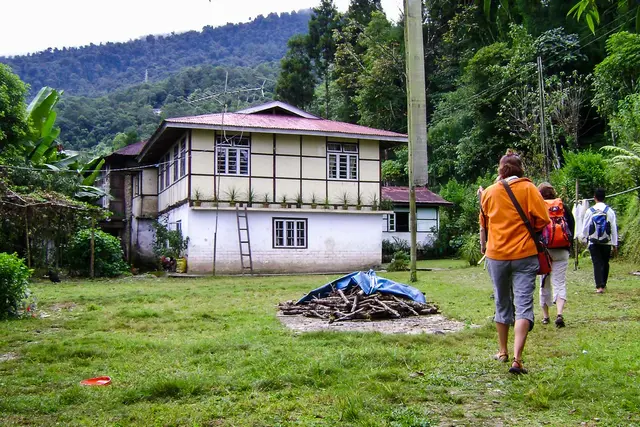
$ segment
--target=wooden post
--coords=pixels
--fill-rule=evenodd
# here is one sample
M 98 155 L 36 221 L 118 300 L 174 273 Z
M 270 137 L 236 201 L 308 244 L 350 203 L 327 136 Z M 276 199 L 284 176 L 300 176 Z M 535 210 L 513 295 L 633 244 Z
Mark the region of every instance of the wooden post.
M 543 157 L 543 168 L 546 180 L 549 181 L 549 173 L 548 150 L 546 138 L 545 112 L 544 110 L 545 106 L 544 99 L 544 86 L 542 62 L 542 58 L 538 56 L 537 60 L 539 79 L 539 92 L 540 116 L 540 123 L 541 127 L 540 131 L 541 143 L 541 149 Z
M 91 218 L 91 229 L 90 252 L 90 276 L 93 280 L 95 272 L 94 270 L 95 254 L 95 220 L 93 216 Z
M 404 0 L 405 26 L 404 32 L 406 57 L 408 124 L 409 146 L 409 186 L 411 247 L 410 282 L 417 282 L 416 260 L 417 256 L 417 228 L 415 186 L 425 186 L 428 180 L 427 169 L 427 139 L 426 102 L 422 16 L 422 0 Z
M 31 268 L 31 254 L 30 247 L 29 228 L 28 211 L 28 207 L 26 207 L 25 210 L 25 236 L 26 250 L 27 264 L 28 268 Z
M 577 230 L 574 230 L 574 249 L 575 255 L 574 266 L 574 270 L 575 272 L 578 268 L 579 262 L 579 240 L 577 236 L 578 235 Z M 575 194 L 576 196 L 575 201 L 576 205 L 578 204 L 579 200 L 579 181 L 580 180 L 576 179 L 575 188 Z

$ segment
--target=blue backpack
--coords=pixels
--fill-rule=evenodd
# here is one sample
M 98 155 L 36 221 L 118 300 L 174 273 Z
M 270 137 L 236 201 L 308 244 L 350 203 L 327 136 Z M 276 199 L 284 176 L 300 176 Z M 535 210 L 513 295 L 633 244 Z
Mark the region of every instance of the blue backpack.
M 600 244 L 608 244 L 611 238 L 611 225 L 607 218 L 608 206 L 606 206 L 604 210 L 595 209 L 594 207 L 589 208 L 592 214 L 591 224 L 589 226 L 589 234 L 588 238 L 591 243 Z

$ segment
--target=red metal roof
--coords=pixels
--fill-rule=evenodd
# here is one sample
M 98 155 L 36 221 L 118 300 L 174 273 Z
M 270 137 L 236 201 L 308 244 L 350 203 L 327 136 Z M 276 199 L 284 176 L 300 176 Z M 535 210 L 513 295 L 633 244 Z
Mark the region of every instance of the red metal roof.
M 453 203 L 447 201 L 438 195 L 434 193 L 425 187 L 416 187 L 416 203 L 425 204 L 447 206 L 453 205 Z M 396 203 L 409 203 L 409 187 L 382 187 L 382 199 L 390 200 Z
M 306 118 L 287 115 L 267 114 L 254 113 L 250 114 L 236 113 L 217 113 L 197 116 L 166 119 L 166 123 L 170 126 L 174 124 L 199 125 L 215 127 L 223 126 L 229 129 L 238 128 L 246 129 L 251 128 L 269 130 L 287 130 L 300 132 L 323 133 L 337 134 L 335 136 L 365 136 L 386 138 L 403 142 L 407 140 L 407 135 L 353 124 L 317 118 Z
M 146 140 L 140 141 L 122 148 L 116 151 L 111 154 L 112 155 L 117 154 L 115 155 L 130 156 L 137 156 L 141 152 L 147 141 Z

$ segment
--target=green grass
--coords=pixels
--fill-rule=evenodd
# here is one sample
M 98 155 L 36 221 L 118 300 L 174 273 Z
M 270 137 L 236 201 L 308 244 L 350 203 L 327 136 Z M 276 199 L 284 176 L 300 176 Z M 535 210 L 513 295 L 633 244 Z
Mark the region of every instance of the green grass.
M 275 317 L 277 302 L 296 298 L 331 279 L 324 276 L 287 277 L 120 280 L 33 285 L 41 310 L 51 317 L 4 322 L 0 331 L 0 355 L 15 353 L 19 358 L 0 362 L 0 425 L 123 425 L 274 426 L 433 426 L 446 425 L 563 426 L 578 425 L 619 426 L 640 425 L 640 279 L 627 274 L 637 266 L 614 263 L 608 293 L 595 295 L 589 264 L 584 262 L 579 272 L 569 271 L 569 299 L 566 311 L 567 328 L 561 330 L 537 324 L 528 341 L 524 360 L 531 373 L 521 378 L 508 375 L 505 366 L 490 359 L 496 350 L 490 280 L 482 267 L 420 272 L 418 286 L 449 317 L 480 326 L 449 335 L 392 336 L 377 334 L 327 332 L 298 334 L 285 329 Z M 80 387 L 79 380 L 100 375 L 112 376 L 113 385 L 100 388 Z M 385 277 L 405 281 L 409 273 L 384 273 Z M 460 266 L 459 262 L 427 263 L 431 266 Z

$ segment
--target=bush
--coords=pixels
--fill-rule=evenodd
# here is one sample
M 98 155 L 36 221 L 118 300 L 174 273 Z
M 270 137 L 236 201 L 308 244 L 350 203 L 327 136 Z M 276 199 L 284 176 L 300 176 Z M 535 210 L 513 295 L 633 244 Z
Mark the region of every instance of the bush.
M 390 262 L 396 252 L 401 252 L 410 253 L 410 245 L 408 241 L 399 238 L 394 236 L 392 241 L 385 239 L 382 242 L 382 262 Z
M 640 264 L 640 199 L 634 195 L 633 199 L 627 208 L 626 214 L 622 219 L 623 226 L 620 228 L 621 246 L 621 254 L 628 260 L 637 265 Z
M 408 253 L 401 251 L 397 251 L 394 255 L 393 259 L 387 268 L 387 271 L 403 271 L 407 270 L 409 263 L 410 259 Z
M 0 319 L 5 319 L 10 316 L 14 317 L 19 315 L 19 308 L 23 300 L 29 296 L 28 281 L 32 271 L 28 269 L 23 260 L 15 254 L 0 253 Z
M 128 270 L 128 266 L 123 259 L 124 255 L 119 239 L 104 232 L 96 229 L 94 237 L 94 273 L 95 277 L 114 277 L 120 275 Z M 91 229 L 84 229 L 76 233 L 71 240 L 67 254 L 70 271 L 74 274 L 87 277 L 90 275 Z
M 482 257 L 480 249 L 480 241 L 478 233 L 473 233 L 465 236 L 461 247 L 460 248 L 459 253 L 460 257 L 469 262 L 470 266 L 477 266 L 479 261 Z
M 166 218 L 159 221 L 155 221 L 152 225 L 155 232 L 154 236 L 153 249 L 154 253 L 159 257 L 163 257 L 180 258 L 188 248 L 189 239 L 188 237 L 184 238 L 180 230 L 170 230 L 167 224 Z

